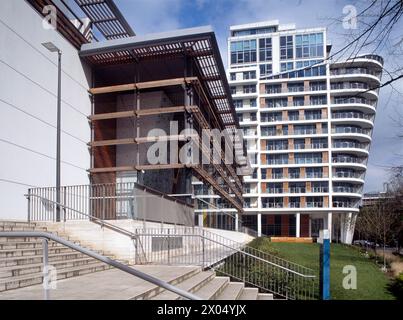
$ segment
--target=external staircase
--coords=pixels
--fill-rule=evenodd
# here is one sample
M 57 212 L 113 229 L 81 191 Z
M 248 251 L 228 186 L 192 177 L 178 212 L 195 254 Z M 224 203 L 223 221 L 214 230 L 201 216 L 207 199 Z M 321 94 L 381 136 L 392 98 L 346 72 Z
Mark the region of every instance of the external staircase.
M 2 292 L 13 289 L 39 284 L 43 282 L 43 246 L 41 240 L 33 238 L 0 238 L 0 298 Z M 73 250 L 55 242 L 49 241 L 49 264 L 53 266 L 57 269 L 57 279 L 59 280 L 91 273 L 110 269 L 110 266 L 95 259 Z M 45 227 L 40 227 L 35 223 L 4 221 L 0 221 L 0 231 L 47 231 Z M 75 243 L 80 244 L 77 239 L 73 239 L 58 231 L 57 235 Z M 103 255 L 112 256 L 105 252 L 102 252 Z
M 145 299 L 172 300 L 181 299 L 181 296 L 158 286 L 114 268 L 93 258 L 50 240 L 49 245 L 49 264 L 55 267 L 57 271 L 57 288 L 50 291 L 50 299 Z M 27 299 L 32 300 L 43 299 L 43 254 L 42 241 L 35 238 L 0 238 L 0 299 Z M 243 282 L 232 282 L 229 277 L 216 275 L 214 270 L 204 270 L 199 266 L 184 266 L 142 265 L 135 268 L 206 300 L 273 300 L 273 294 L 259 293 L 258 288 L 246 288 Z M 0 225 L 0 231 L 37 231 L 48 232 L 47 227 L 39 226 L 35 223 L 2 221 Z M 80 245 L 79 239 L 73 239 L 62 232 L 55 232 L 58 236 Z M 109 256 L 107 252 L 98 252 L 104 255 Z

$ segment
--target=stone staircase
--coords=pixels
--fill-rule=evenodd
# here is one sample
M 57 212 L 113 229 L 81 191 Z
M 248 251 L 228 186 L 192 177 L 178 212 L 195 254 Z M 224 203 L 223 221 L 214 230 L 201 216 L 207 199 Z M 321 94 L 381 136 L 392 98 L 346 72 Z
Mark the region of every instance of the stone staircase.
M 33 238 L 0 238 L 0 293 L 9 290 L 43 283 L 43 261 L 42 240 Z M 59 280 L 105 270 L 110 269 L 110 266 L 67 247 L 49 240 L 49 265 L 54 266 L 57 270 L 57 279 Z M 39 227 L 35 223 L 4 221 L 0 221 L 0 231 L 47 231 L 46 227 Z M 76 239 L 72 239 L 63 234 L 58 231 L 57 235 L 75 243 L 80 244 Z
M 100 262 L 97 260 L 49 240 L 49 264 L 55 267 L 57 271 L 57 288 L 49 291 L 51 299 L 87 299 L 176 300 L 182 298 L 176 294 Z M 0 300 L 9 299 L 35 300 L 43 299 L 42 250 L 42 240 L 32 238 L 0 238 Z M 191 266 L 140 265 L 135 268 L 194 294 L 205 300 L 273 300 L 273 294 L 259 293 L 257 288 L 246 288 L 242 282 L 232 282 L 229 277 L 217 276 L 213 270 L 202 271 L 201 267 Z M 19 222 L 8 222 L 0 221 L 0 231 L 41 231 L 50 232 L 46 228 L 35 223 Z M 79 239 L 73 239 L 62 232 L 51 232 L 57 235 L 81 246 Z M 104 255 L 114 257 L 104 252 L 99 252 Z

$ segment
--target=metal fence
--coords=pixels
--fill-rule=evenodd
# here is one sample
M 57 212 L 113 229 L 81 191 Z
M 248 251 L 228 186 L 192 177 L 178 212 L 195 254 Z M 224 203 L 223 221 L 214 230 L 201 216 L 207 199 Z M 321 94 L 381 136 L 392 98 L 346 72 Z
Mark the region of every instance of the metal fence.
M 315 272 L 313 270 L 270 254 L 223 237 L 219 235 L 200 228 L 187 228 L 183 227 L 168 229 L 139 229 L 135 231 L 137 238 L 137 260 L 149 264 L 184 265 L 198 265 L 206 269 L 213 269 L 220 275 L 224 275 L 257 288 L 264 292 L 270 292 L 279 297 L 290 299 L 314 299 L 318 296 Z
M 60 188 L 61 200 L 61 221 L 89 219 L 86 215 L 93 216 L 104 220 L 131 219 L 190 226 L 194 226 L 194 207 L 181 200 L 171 197 L 152 189 L 133 182 L 125 183 L 64 186 Z M 43 188 L 33 188 L 28 190 L 28 221 L 56 221 L 56 217 L 57 205 L 55 204 L 56 198 L 56 187 L 47 187 Z

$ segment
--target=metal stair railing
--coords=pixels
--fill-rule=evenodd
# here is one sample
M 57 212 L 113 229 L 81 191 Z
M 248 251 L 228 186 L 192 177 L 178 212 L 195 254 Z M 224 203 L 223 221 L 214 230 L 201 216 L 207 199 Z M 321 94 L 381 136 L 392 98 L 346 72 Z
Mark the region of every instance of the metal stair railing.
M 280 297 L 288 299 L 316 299 L 316 276 L 313 270 L 267 253 L 200 228 L 187 228 L 183 227 L 179 229 L 170 228 L 160 229 L 140 229 L 136 230 L 139 240 L 144 248 L 148 263 L 175 265 L 199 265 L 206 269 L 214 269 L 217 273 L 233 278 L 260 289 L 265 292 L 270 292 Z
M 239 280 L 281 297 L 289 299 L 313 299 L 316 295 L 316 277 L 313 270 L 235 241 L 226 238 L 198 227 L 192 227 L 176 226 L 172 228 L 139 228 L 132 232 L 109 223 L 99 218 L 32 193 L 26 197 L 35 197 L 46 203 L 58 205 L 64 209 L 86 218 L 102 226 L 127 236 L 134 240 L 136 264 L 142 264 L 155 263 L 173 265 L 199 265 L 205 268 L 213 269 L 217 272 Z
M 49 203 L 55 206 L 60 206 L 64 215 L 67 210 L 74 213 L 79 216 L 87 218 L 90 221 L 97 224 L 102 228 L 106 228 L 113 231 L 121 234 L 130 238 L 134 242 L 135 250 L 135 256 L 136 264 L 142 263 L 146 262 L 140 260 L 145 257 L 144 251 L 141 246 L 141 242 L 138 241 L 138 234 L 131 232 L 126 229 L 122 228 L 90 214 L 85 213 L 65 205 L 41 196 L 33 194 L 28 194 L 24 196 L 27 197 L 30 202 L 30 198 L 36 198 L 44 202 Z M 140 252 L 138 251 L 140 247 Z
M 26 232 L 13 231 L 9 232 L 0 232 L 0 237 L 14 238 L 18 237 L 27 238 L 42 238 L 43 244 L 43 255 L 44 287 L 45 293 L 44 295 L 45 299 L 49 299 L 49 288 L 47 284 L 49 283 L 48 248 L 48 241 L 51 240 L 91 257 L 134 276 L 177 294 L 184 298 L 192 300 L 201 300 L 201 298 L 193 294 L 174 286 L 167 282 L 131 267 L 105 256 L 87 249 L 50 233 L 44 232 Z

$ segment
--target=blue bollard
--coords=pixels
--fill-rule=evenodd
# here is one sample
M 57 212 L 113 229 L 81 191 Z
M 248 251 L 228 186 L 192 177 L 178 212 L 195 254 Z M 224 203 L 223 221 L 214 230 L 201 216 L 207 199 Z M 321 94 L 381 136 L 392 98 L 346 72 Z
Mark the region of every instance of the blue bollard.
M 324 237 L 322 245 L 321 243 L 320 252 L 320 295 L 322 300 L 329 300 L 331 299 L 330 294 L 330 241 L 328 237 L 329 236 L 325 237 Z

